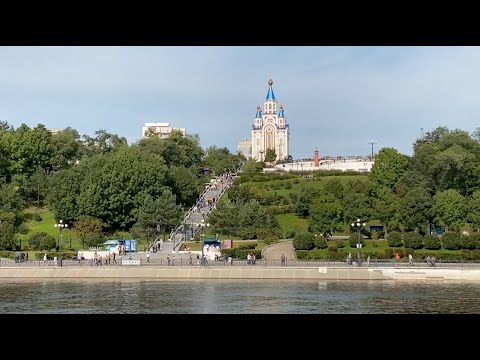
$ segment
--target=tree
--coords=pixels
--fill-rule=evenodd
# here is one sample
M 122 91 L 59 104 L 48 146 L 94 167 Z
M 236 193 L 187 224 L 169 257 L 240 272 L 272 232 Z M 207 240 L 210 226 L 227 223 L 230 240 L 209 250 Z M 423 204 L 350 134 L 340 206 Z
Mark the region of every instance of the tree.
M 80 136 L 77 130 L 68 127 L 52 136 L 51 140 L 53 151 L 51 162 L 53 169 L 57 170 L 67 168 L 72 166 L 81 158 L 82 146 L 80 140 Z
M 475 230 L 478 231 L 480 230 L 480 191 L 476 191 L 468 201 L 468 208 L 469 210 L 467 214 L 467 219 Z
M 275 150 L 276 149 L 270 148 L 266 150 L 265 157 L 265 162 L 274 162 L 276 160 L 277 156 Z
M 436 194 L 433 198 L 434 203 L 433 210 L 439 224 L 447 227 L 449 231 L 459 231 L 460 227 L 464 224 L 466 216 L 466 207 L 467 203 L 465 198 L 456 190 L 450 189 Z
M 155 199 L 147 194 L 139 210 L 138 223 L 145 231 L 149 228 L 155 229 L 158 227 L 163 230 L 163 233 L 168 232 L 168 233 L 173 229 L 178 226 L 182 219 L 183 213 L 181 207 L 176 204 L 176 196 L 169 190 L 164 190 L 160 197 Z
M 168 176 L 168 184 L 171 188 L 173 192 L 177 197 L 177 202 L 187 204 L 185 205 L 190 205 L 194 204 L 199 194 L 199 182 L 198 177 L 186 168 L 184 167 L 179 167 L 173 166 L 169 169 Z
M 295 250 L 309 250 L 313 249 L 315 245 L 314 238 L 314 234 L 312 233 L 306 232 L 308 233 L 300 233 L 296 234 L 293 240 L 293 246 Z
M 74 230 L 80 238 L 82 242 L 82 248 L 84 249 L 86 244 L 90 247 L 94 247 L 99 245 L 102 241 L 103 237 L 103 225 L 100 219 L 95 218 L 86 216 L 80 216 L 74 224 Z
M 82 148 L 85 153 L 85 155 L 90 156 L 97 154 L 104 154 L 121 148 L 128 145 L 127 141 L 125 137 L 121 137 L 115 134 L 109 133 L 105 130 L 101 129 L 95 132 L 95 137 L 91 137 L 87 135 L 83 135 L 82 138 L 83 147 Z
M 345 191 L 344 186 L 340 178 L 335 176 L 333 177 L 332 177 L 327 180 L 326 181 L 324 185 L 324 190 L 329 193 L 336 197 L 337 199 L 341 200 L 343 199 L 344 189 Z
M 208 167 L 212 170 L 214 174 L 219 175 L 228 172 L 233 172 L 241 166 L 242 162 L 242 157 L 236 154 L 231 154 L 227 147 L 217 148 L 216 146 L 212 146 L 207 149 L 205 158 L 203 160 L 203 164 Z
M 420 231 L 424 233 L 428 224 L 432 223 L 434 216 L 432 209 L 433 205 L 433 199 L 428 190 L 422 187 L 415 187 L 407 192 L 407 194 L 400 200 L 401 204 L 400 211 L 400 223 L 407 231 Z
M 345 195 L 342 202 L 343 208 L 343 217 L 346 222 L 350 223 L 354 219 L 360 218 L 363 219 L 371 219 L 372 215 L 371 207 L 369 199 L 365 194 L 361 193 L 350 193 Z
M 340 230 L 343 228 L 343 224 L 341 220 L 342 208 L 340 201 L 336 199 L 333 195 L 327 194 L 314 199 L 309 208 L 309 223 L 311 231 L 316 232 L 321 232 L 328 231 L 335 232 Z
M 396 149 L 390 148 L 382 148 L 379 152 L 375 159 L 369 178 L 374 192 L 380 187 L 384 186 L 394 191 L 396 186 L 402 178 L 406 171 L 408 166 L 408 156 L 399 153 Z
M 14 223 L 13 219 L 10 220 L 6 219 L 6 214 L 0 212 L 0 250 L 13 250 L 15 247 L 15 230 Z
M 263 170 L 264 164 L 265 163 L 260 162 L 255 159 L 251 158 L 252 159 L 247 160 L 243 166 L 242 170 L 246 173 L 259 173 Z
M 137 146 L 126 146 L 110 153 L 97 155 L 81 162 L 79 166 L 81 170 L 88 169 L 80 185 L 80 192 L 76 199 L 78 203 L 78 214 L 99 218 L 107 231 L 127 230 L 138 220 L 138 210 L 141 206 L 147 194 L 155 198 L 159 196 L 167 187 L 167 170 L 161 158 L 145 151 Z

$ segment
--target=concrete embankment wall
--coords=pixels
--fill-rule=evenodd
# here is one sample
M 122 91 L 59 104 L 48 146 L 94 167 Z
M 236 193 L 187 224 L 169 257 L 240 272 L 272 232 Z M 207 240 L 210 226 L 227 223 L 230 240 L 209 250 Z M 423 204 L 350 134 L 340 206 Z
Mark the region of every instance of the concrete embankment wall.
M 269 268 L 247 267 L 210 267 L 205 268 L 193 267 L 167 267 L 129 266 L 115 267 L 86 267 L 26 268 L 6 267 L 0 268 L 0 278 L 69 278 L 82 279 L 101 278 L 118 279 L 122 278 L 155 279 L 256 279 L 325 280 L 471 280 L 480 281 L 480 270 L 444 269 L 426 269 L 418 268 L 414 270 L 389 268 L 334 268 L 330 267 L 312 268 Z

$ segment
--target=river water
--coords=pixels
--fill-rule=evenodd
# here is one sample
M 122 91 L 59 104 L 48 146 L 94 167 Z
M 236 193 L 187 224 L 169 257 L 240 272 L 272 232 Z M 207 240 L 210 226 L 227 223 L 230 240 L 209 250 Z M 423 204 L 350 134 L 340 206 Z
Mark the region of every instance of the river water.
M 311 314 L 413 314 L 480 313 L 480 282 L 450 282 L 446 281 L 432 282 L 368 281 L 267 281 L 263 280 L 239 281 L 192 280 L 184 281 L 162 280 L 59 280 L 1 279 L 0 284 L 0 313 L 43 313 L 52 314 L 79 313 L 106 313 L 125 314 L 150 313 L 165 314 L 170 313 L 193 314 L 204 313 L 227 314 L 248 313 Z

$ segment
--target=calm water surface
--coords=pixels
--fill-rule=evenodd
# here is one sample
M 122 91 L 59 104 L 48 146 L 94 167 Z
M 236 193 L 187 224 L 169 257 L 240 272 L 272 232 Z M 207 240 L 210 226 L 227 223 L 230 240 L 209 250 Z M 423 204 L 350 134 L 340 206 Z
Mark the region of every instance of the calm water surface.
M 181 313 L 225 313 L 229 314 L 238 313 L 324 314 L 371 313 L 387 314 L 442 313 L 480 313 L 480 282 L 438 282 L 340 281 L 316 282 L 306 281 L 211 281 L 103 280 L 4 280 L 0 281 L 0 313 Z

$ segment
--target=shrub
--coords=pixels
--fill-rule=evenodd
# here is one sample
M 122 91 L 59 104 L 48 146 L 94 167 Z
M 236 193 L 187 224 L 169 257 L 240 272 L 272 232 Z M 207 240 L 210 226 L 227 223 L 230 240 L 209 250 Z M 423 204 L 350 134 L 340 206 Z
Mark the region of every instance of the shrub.
M 466 249 L 471 250 L 477 249 L 477 244 L 479 239 L 480 241 L 480 236 L 474 236 L 478 234 L 473 234 L 475 235 L 466 236 L 462 236 L 462 249 Z
M 50 250 L 56 246 L 56 239 L 44 232 L 40 232 L 42 233 L 35 233 L 31 235 L 28 241 L 29 241 L 30 248 L 34 250 Z
M 299 233 L 297 234 L 296 234 L 293 240 L 293 246 L 295 250 L 309 250 L 313 249 L 315 245 L 314 240 L 314 234 L 310 233 Z
M 295 253 L 295 257 L 299 260 L 303 260 L 307 259 L 309 250 L 296 250 Z
M 341 240 L 337 240 L 336 242 L 337 248 L 344 248 L 344 246 L 345 246 L 343 241 Z
M 409 232 L 404 234 L 404 243 L 406 248 L 417 249 L 421 249 L 423 246 L 423 236 L 417 233 L 413 232 Z
M 457 250 L 461 248 L 462 246 L 462 238 L 460 234 L 458 233 L 451 232 L 447 232 L 442 236 L 442 240 L 443 246 L 445 249 L 452 250 Z
M 441 243 L 439 237 L 435 235 L 426 235 L 423 240 L 425 250 L 426 249 L 433 250 L 437 250 L 441 248 Z
M 328 247 L 327 240 L 322 236 L 316 236 L 314 240 L 315 246 L 316 247 L 319 249 L 326 249 Z
M 394 253 L 392 248 L 388 248 L 384 250 L 384 256 L 386 259 L 390 259 L 392 258 Z
M 263 240 L 267 238 L 278 240 L 281 236 L 281 233 L 279 229 L 275 228 L 262 228 L 257 230 L 256 235 L 257 239 L 259 239 Z
M 285 233 L 285 238 L 289 239 L 293 239 L 295 237 L 296 233 L 296 232 L 297 231 L 289 229 L 291 230 L 286 230 Z
M 24 235 L 28 233 L 29 231 L 29 230 L 26 224 L 22 224 L 18 227 L 18 231 L 19 233 Z
M 388 234 L 387 239 L 388 245 L 391 247 L 399 247 L 403 246 L 402 239 L 402 237 L 400 233 L 395 231 L 393 231 Z
M 328 248 L 328 252 L 330 253 L 334 252 L 332 253 L 338 253 L 338 247 L 334 245 L 333 246 L 329 246 Z
M 284 185 L 285 189 L 291 189 L 292 187 L 292 183 L 290 181 L 286 181 Z
M 349 241 L 350 247 L 355 248 L 356 248 L 359 240 L 358 233 L 352 233 L 349 237 Z M 364 238 L 362 237 L 360 237 L 360 242 L 362 245 L 363 248 L 365 244 Z
M 480 233 L 474 233 L 469 236 L 472 240 L 471 240 L 475 246 L 475 249 L 480 249 Z
M 264 243 L 267 245 L 269 245 L 273 243 L 278 242 L 278 239 L 275 237 L 267 237 L 263 239 Z
M 379 232 L 377 230 L 373 230 L 371 233 L 371 236 L 372 240 L 378 240 L 379 238 Z
M 34 213 L 33 218 L 36 222 L 41 222 L 42 220 L 42 218 L 40 214 L 35 214 Z
M 255 249 L 257 245 L 257 243 L 246 243 L 248 244 L 243 244 L 239 245 L 238 249 L 242 250 Z
M 221 252 L 222 256 L 227 257 L 233 257 L 231 258 L 235 257 L 235 251 L 238 249 L 221 249 Z
M 243 239 L 253 239 L 256 235 L 256 230 L 253 228 L 249 227 L 245 227 L 238 230 L 237 231 L 238 236 L 242 237 L 240 238 Z

